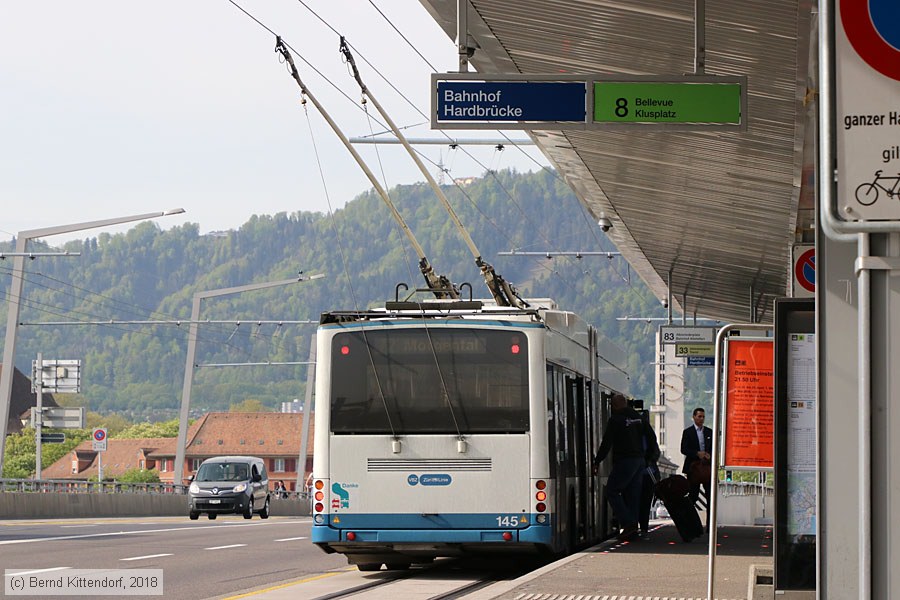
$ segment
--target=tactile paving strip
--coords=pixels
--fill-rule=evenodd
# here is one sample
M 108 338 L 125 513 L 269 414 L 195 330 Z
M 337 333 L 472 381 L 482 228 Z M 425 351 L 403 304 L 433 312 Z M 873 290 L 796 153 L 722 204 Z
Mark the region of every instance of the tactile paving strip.
M 540 593 L 523 594 L 516 595 L 514 600 L 705 600 L 705 598 L 681 597 L 642 596 L 628 595 L 587 595 Z M 719 600 L 728 600 L 726 599 L 716 599 Z

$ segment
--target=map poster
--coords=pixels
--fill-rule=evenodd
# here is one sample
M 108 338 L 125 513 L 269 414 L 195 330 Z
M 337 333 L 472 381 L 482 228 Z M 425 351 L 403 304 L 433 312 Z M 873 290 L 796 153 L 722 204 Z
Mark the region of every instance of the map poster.
M 787 353 L 787 534 L 791 536 L 816 535 L 816 401 L 815 334 L 793 333 L 789 335 Z
M 726 359 L 726 405 L 724 425 L 724 468 L 769 469 L 774 467 L 774 348 L 772 339 L 728 339 Z

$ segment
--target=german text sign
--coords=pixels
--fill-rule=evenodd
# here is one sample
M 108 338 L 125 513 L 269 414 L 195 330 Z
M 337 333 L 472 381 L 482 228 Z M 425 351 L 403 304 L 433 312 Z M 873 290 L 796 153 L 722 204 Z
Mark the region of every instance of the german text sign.
M 529 82 L 525 81 L 511 82 L 439 81 L 437 85 L 437 96 L 436 117 L 438 122 L 519 122 L 523 121 L 560 122 L 583 122 L 585 118 L 585 84 L 581 82 Z
M 727 339 L 726 360 L 726 406 L 724 424 L 724 468 L 774 468 L 774 347 L 771 339 Z
M 738 83 L 649 82 L 599 81 L 594 83 L 593 121 L 601 123 L 693 123 L 740 124 L 742 115 L 742 86 Z

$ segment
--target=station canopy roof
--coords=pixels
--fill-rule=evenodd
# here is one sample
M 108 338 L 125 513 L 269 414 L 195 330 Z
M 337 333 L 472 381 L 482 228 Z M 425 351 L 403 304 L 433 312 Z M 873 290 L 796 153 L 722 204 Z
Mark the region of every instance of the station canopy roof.
M 605 216 L 614 224 L 607 234 L 660 301 L 671 295 L 676 313 L 740 323 L 772 321 L 772 299 L 790 294 L 791 245 L 813 239 L 814 200 L 815 44 L 817 37 L 815 3 L 804 0 L 759 0 L 752 2 L 706 0 L 704 22 L 706 75 L 747 75 L 747 130 L 688 130 L 627 128 L 528 132 L 596 219 Z M 681 76 L 695 72 L 694 1 L 648 0 L 471 0 L 469 4 L 469 45 L 476 48 L 470 64 L 483 74 L 598 74 Z M 457 0 L 419 0 L 452 40 L 456 38 Z

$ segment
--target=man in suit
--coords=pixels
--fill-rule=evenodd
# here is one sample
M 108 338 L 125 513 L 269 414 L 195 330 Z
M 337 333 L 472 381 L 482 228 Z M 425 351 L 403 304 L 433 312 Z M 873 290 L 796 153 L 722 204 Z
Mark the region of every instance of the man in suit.
M 705 409 L 697 407 L 693 412 L 693 424 L 683 431 L 681 443 L 681 452 L 685 457 L 683 472 L 687 475 L 692 464 L 699 460 L 710 461 L 712 448 L 712 430 L 704 425 L 705 419 Z M 700 494 L 700 483 L 691 485 L 690 500 L 695 504 Z M 710 487 L 709 482 L 702 482 L 708 500 L 710 497 Z

